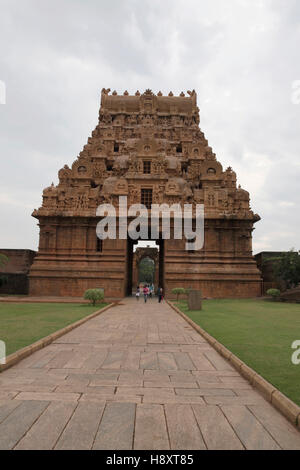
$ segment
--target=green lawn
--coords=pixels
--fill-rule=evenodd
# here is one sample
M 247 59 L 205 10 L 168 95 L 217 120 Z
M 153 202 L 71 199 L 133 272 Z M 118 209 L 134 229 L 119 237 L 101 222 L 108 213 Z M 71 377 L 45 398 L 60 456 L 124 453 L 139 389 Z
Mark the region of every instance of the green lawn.
M 175 304 L 194 321 L 241 359 L 300 406 L 300 365 L 294 365 L 291 361 L 291 356 L 294 351 L 291 347 L 292 342 L 300 339 L 300 305 L 251 299 L 241 300 L 211 300 L 203 301 L 203 311 L 188 311 L 187 302 L 182 300 Z
M 105 303 L 98 304 L 94 307 L 89 304 L 43 303 L 4 303 L 0 302 L 0 340 L 5 341 L 6 345 L 6 354 L 8 355 L 48 335 L 98 310 L 106 305 Z

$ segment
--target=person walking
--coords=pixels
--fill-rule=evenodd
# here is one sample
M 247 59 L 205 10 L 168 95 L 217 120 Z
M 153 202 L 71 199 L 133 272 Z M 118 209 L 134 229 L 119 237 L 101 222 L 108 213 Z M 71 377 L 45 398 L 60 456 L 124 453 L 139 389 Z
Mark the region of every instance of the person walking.
M 146 304 L 147 300 L 149 293 L 149 287 L 148 289 L 147 285 L 144 285 L 143 291 L 144 297 L 144 301 Z
M 160 286 L 158 289 L 158 301 L 160 304 L 163 299 L 163 290 Z
M 152 297 L 154 289 L 154 287 L 152 283 L 149 287 L 149 298 L 153 298 Z
M 136 292 L 135 296 L 136 294 L 136 299 L 138 302 L 140 295 L 140 288 L 141 287 L 137 286 Z

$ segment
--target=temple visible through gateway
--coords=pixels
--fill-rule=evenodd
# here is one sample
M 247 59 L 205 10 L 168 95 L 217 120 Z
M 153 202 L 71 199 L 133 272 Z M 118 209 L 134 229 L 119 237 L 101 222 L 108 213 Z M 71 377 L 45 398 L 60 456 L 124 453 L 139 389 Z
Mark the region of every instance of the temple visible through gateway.
M 261 295 L 261 276 L 252 255 L 252 230 L 260 217 L 251 210 L 249 202 L 249 193 L 236 185 L 236 173 L 229 167 L 224 171 L 199 127 L 199 109 L 197 105 L 197 96 L 195 90 L 175 96 L 171 91 L 167 97 L 160 92 L 156 95 L 149 89 L 142 94 L 129 95 L 126 90 L 122 96 L 103 88 L 98 124 L 71 169 L 66 165 L 58 172 L 59 184 L 45 189 L 43 193 L 43 205 L 32 213 L 39 220 L 40 234 L 39 250 L 30 272 L 30 295 L 49 296 L 82 296 L 87 288 L 103 287 L 107 297 L 120 298 L 131 293 L 137 279 L 138 263 L 148 256 L 155 261 L 155 288 L 159 284 L 170 297 L 173 287 L 180 287 L 200 289 L 204 297 L 253 297 Z M 96 212 L 99 205 L 106 203 L 112 204 L 116 211 L 118 224 L 118 202 L 120 196 L 126 196 L 129 205 L 141 203 L 150 211 L 152 204 L 178 204 L 183 208 L 184 204 L 203 204 L 205 212 L 204 245 L 201 250 L 185 251 L 186 239 L 163 239 L 161 231 L 152 243 L 158 247 L 152 253 L 149 239 L 134 253 L 134 246 L 139 242 L 129 239 L 98 239 L 95 229 L 99 221 Z M 174 229 L 174 218 L 170 224 Z

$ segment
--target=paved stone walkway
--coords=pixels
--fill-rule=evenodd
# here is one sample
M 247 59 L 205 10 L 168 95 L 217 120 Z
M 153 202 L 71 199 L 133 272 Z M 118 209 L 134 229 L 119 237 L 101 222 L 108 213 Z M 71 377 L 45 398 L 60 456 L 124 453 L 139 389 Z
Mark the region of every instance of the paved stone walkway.
M 300 433 L 268 403 L 194 330 L 165 303 L 159 304 L 155 298 L 145 305 L 142 300 L 126 299 L 121 304 L 109 310 L 62 337 L 54 343 L 34 354 L 0 375 L 0 449 L 184 449 L 300 449 Z

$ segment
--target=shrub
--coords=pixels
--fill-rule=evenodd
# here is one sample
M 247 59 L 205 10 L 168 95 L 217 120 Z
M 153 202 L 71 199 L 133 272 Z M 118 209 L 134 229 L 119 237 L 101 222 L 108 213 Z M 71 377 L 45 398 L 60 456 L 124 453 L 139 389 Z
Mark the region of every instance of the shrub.
M 274 299 L 272 300 L 276 300 L 280 295 L 280 291 L 279 289 L 271 288 L 272 289 L 268 289 L 266 293 Z
M 179 300 L 179 296 L 182 294 L 186 294 L 186 292 L 185 288 L 182 287 L 172 288 L 172 293 L 176 295 L 177 297 L 177 301 Z
M 90 300 L 92 305 L 94 306 L 96 303 L 97 302 L 104 299 L 104 293 L 103 289 L 95 288 L 93 289 L 89 289 L 85 291 L 84 298 L 86 300 Z

